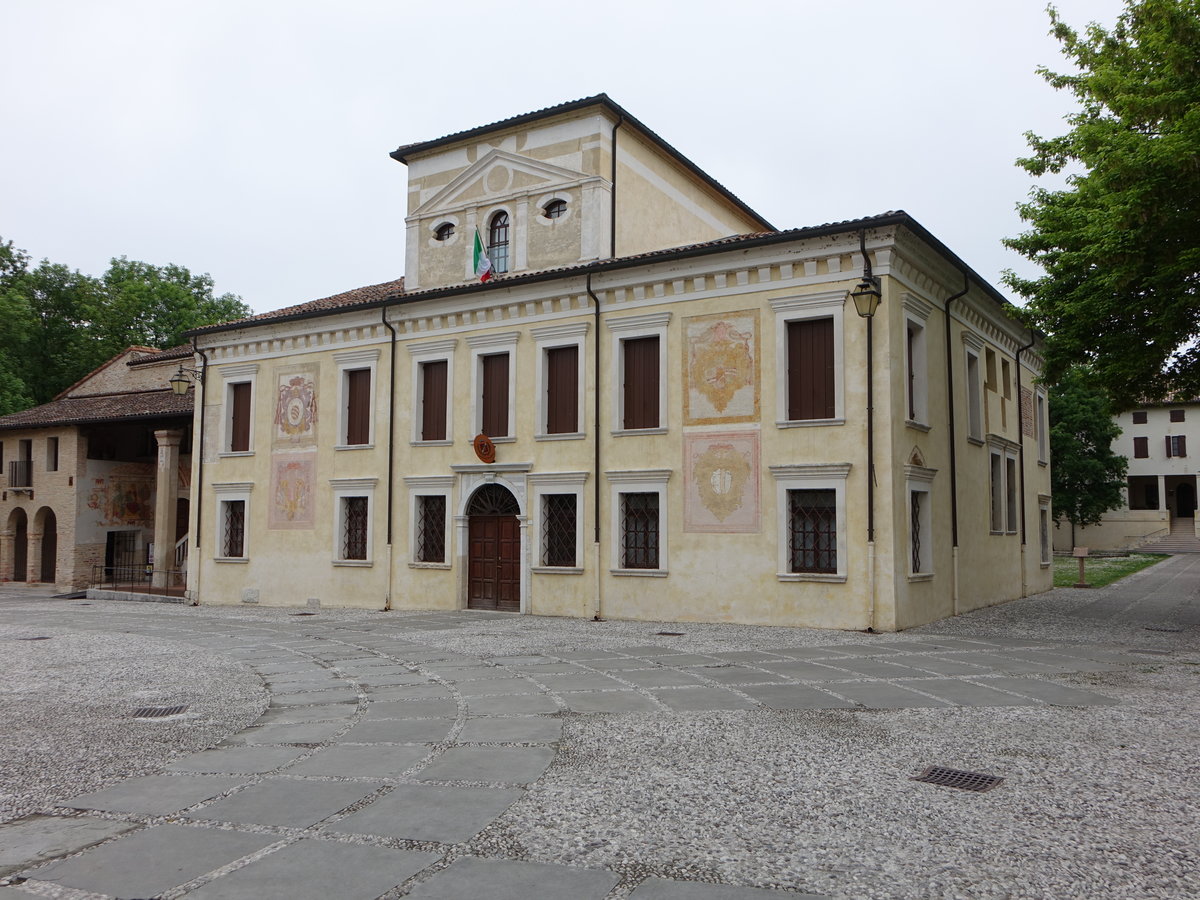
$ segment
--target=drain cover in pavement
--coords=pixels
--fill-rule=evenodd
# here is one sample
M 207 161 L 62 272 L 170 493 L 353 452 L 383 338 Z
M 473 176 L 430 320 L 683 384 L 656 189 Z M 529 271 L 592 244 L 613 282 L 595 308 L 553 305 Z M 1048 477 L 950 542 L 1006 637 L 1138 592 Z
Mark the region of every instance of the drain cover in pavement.
M 296 616 L 313 616 L 318 614 L 311 612 L 298 612 L 296 613 L 292 613 L 289 615 Z
M 135 710 L 133 714 L 133 718 L 147 719 L 152 718 L 162 718 L 177 715 L 183 712 L 187 709 L 187 705 L 175 705 L 177 706 L 157 707 L 145 707 Z
M 996 776 L 935 766 L 929 766 L 919 775 L 910 777 L 913 780 L 977 792 L 985 792 L 999 785 L 1005 779 Z
M 1182 628 L 1177 627 L 1159 626 L 1145 626 L 1145 630 L 1154 632 L 1177 633 L 1182 633 Z
M 659 636 L 683 636 L 684 633 L 676 632 L 661 631 L 656 633 Z
M 25 641 L 42 641 L 51 639 L 47 636 L 37 636 L 33 637 L 24 637 L 16 638 L 16 640 Z

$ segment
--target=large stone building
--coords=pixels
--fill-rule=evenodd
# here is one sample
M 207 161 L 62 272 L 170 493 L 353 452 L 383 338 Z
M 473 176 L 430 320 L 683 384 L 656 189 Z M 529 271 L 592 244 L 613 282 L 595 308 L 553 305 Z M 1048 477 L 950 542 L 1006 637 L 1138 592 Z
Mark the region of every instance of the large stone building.
M 200 603 L 317 604 L 371 608 L 483 608 L 565 616 L 762 623 L 879 630 L 903 628 L 1049 588 L 1049 485 L 1037 341 L 1006 315 L 1003 297 L 904 212 L 779 232 L 608 97 L 601 95 L 398 149 L 392 155 L 409 169 L 406 278 L 193 333 L 204 377 L 196 411 L 194 550 L 188 588 Z M 847 294 L 861 284 L 882 298 L 874 318 L 860 318 Z M 487 249 L 494 277 L 480 282 L 476 242 Z
M 190 347 L 162 352 L 152 348 L 131 346 L 47 403 L 0 419 L 0 581 L 40 581 L 76 589 L 104 581 L 145 582 L 148 565 L 160 569 L 157 587 L 167 587 L 168 577 L 182 582 L 188 544 L 184 539 L 191 472 L 190 441 L 193 394 L 175 395 L 168 381 L 183 363 L 190 365 Z M 155 559 L 155 546 L 167 550 Z

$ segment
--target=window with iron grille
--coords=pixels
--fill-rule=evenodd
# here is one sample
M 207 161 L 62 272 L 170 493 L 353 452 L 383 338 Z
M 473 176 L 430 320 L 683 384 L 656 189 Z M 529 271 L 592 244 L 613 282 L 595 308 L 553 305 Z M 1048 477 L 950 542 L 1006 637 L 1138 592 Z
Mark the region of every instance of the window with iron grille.
M 366 560 L 368 546 L 369 502 L 366 496 L 347 496 L 341 498 L 342 508 L 342 518 L 340 558 L 344 560 Z
M 548 494 L 542 496 L 542 534 L 543 556 L 542 565 L 550 567 L 576 567 L 577 506 L 575 494 Z
M 222 529 L 221 556 L 225 558 L 241 558 L 245 556 L 245 500 L 228 500 L 222 502 Z
M 921 506 L 924 492 L 916 491 L 910 491 L 910 527 L 911 569 L 912 573 L 919 573 L 923 571 L 922 560 L 922 527 Z
M 837 573 L 837 547 L 836 492 L 831 489 L 788 490 L 789 512 L 788 531 L 789 571 L 795 573 Z
M 621 567 L 627 569 L 657 569 L 659 565 L 659 495 L 655 493 L 622 493 L 621 498 Z
M 509 215 L 504 212 L 498 212 L 492 217 L 489 230 L 488 256 L 496 273 L 506 273 L 509 269 Z
M 446 499 L 444 495 L 416 496 L 416 538 L 415 542 L 416 558 L 418 562 L 445 563 L 445 531 Z

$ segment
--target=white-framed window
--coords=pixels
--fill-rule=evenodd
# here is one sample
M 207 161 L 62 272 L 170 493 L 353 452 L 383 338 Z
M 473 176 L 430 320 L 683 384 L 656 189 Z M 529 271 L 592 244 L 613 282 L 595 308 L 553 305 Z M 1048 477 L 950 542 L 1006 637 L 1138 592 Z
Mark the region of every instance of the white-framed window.
M 475 433 L 484 433 L 495 443 L 515 441 L 515 417 L 516 347 L 521 332 L 512 331 L 500 333 L 468 336 L 466 340 L 471 349 L 472 369 L 474 376 L 474 386 L 472 394 L 472 420 Z
M 254 453 L 254 427 L 256 380 L 259 367 L 256 363 L 220 367 L 219 371 L 224 383 L 224 409 L 222 418 L 221 455 L 244 455 Z
M 427 244 L 432 247 L 450 247 L 460 242 L 460 223 L 457 216 L 442 216 L 431 224 Z
M 1052 565 L 1052 544 L 1051 535 L 1050 498 L 1045 495 L 1039 495 L 1039 529 L 1040 563 L 1043 568 Z
M 538 421 L 535 438 L 539 440 L 577 439 L 585 436 L 584 387 L 586 380 L 585 353 L 585 338 L 590 326 L 587 321 L 531 329 L 537 353 L 537 369 L 535 375 L 535 389 L 538 400 Z
M 993 450 L 989 455 L 990 533 L 995 534 L 1001 534 L 1005 532 L 1004 487 L 1004 473 L 1003 454 Z
M 904 350 L 905 372 L 905 414 L 907 422 L 927 426 L 929 422 L 928 394 L 929 390 L 928 350 L 926 323 L 933 308 L 929 303 L 911 294 L 904 294 L 903 301 L 905 324 L 905 346 Z
M 776 423 L 778 427 L 844 424 L 844 374 L 843 317 L 846 295 L 844 291 L 828 291 L 795 297 L 782 298 L 770 301 L 775 314 L 776 350 Z
M 962 336 L 964 344 L 966 376 L 965 387 L 967 414 L 967 431 L 968 439 L 982 444 L 984 435 L 983 396 L 982 375 L 979 351 L 983 349 L 983 341 L 975 335 L 965 331 Z
M 339 388 L 339 416 L 337 449 L 365 449 L 374 446 L 374 419 L 377 363 L 380 353 L 378 348 L 340 352 L 333 356 L 337 367 Z
M 333 541 L 333 564 L 341 566 L 369 566 L 373 564 L 373 538 L 374 494 L 378 481 L 376 477 L 358 478 L 330 479 L 334 504 Z
M 451 401 L 454 395 L 454 354 L 458 339 L 452 338 L 408 344 L 407 348 L 411 359 L 411 375 L 413 411 L 413 426 L 410 440 L 414 444 L 449 445 L 453 443 L 453 417 L 451 413 Z
M 613 411 L 612 430 L 614 435 L 666 433 L 667 429 L 668 391 L 667 327 L 671 318 L 671 312 L 659 312 L 607 320 L 612 340 L 612 358 L 617 364 L 613 371 L 617 374 L 616 395 L 612 404 Z
M 921 580 L 933 575 L 932 486 L 936 470 L 911 464 L 905 466 L 906 488 L 908 499 L 908 575 L 910 580 Z
M 409 566 L 416 568 L 450 568 L 450 513 L 454 476 L 411 476 L 404 479 L 409 493 Z
M 781 581 L 812 581 L 845 582 L 847 569 L 846 484 L 851 465 L 847 463 L 831 464 L 788 464 L 771 466 L 770 471 L 775 480 L 778 541 L 778 563 L 777 578 Z
M 668 507 L 667 484 L 670 478 L 671 469 L 609 471 L 605 473 L 610 486 L 611 518 L 612 574 L 619 575 L 662 577 L 668 575 Z
M 1019 509 L 1018 505 L 1019 495 L 1018 462 L 1016 455 L 1008 454 L 1005 459 L 1005 490 L 1006 512 L 1006 529 L 1008 534 L 1016 534 L 1018 527 L 1018 521 Z
M 564 193 L 551 193 L 538 198 L 535 203 L 537 213 L 533 220 L 544 227 L 554 227 L 569 221 L 573 214 L 573 206 L 570 196 Z
M 988 437 L 989 446 L 989 529 L 992 534 L 1015 534 L 1018 529 L 1020 509 L 1019 505 L 1018 444 L 991 433 Z
M 218 562 L 245 562 L 249 559 L 250 513 L 250 496 L 253 486 L 250 482 L 213 483 L 213 490 L 217 503 L 215 527 L 214 560 Z
M 1037 435 L 1038 453 L 1038 463 L 1045 465 L 1049 463 L 1048 424 L 1047 399 L 1046 393 L 1039 389 L 1036 394 L 1035 421 L 1035 427 Z
M 577 574 L 584 572 L 584 486 L 588 477 L 588 472 L 534 473 L 527 476 L 527 482 L 532 488 L 538 549 L 533 571 L 542 573 Z

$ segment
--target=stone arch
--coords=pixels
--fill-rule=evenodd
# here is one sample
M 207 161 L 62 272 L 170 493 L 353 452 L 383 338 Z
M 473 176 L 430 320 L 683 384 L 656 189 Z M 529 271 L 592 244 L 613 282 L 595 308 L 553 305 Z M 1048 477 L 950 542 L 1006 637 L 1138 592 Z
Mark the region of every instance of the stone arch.
M 57 580 L 57 552 L 58 548 L 57 519 L 53 510 L 49 507 L 41 507 L 34 516 L 34 533 L 41 533 L 40 541 L 39 582 L 54 584 Z
M 466 506 L 467 526 L 467 608 L 509 611 L 519 611 L 521 607 L 522 559 L 523 531 L 520 518 L 521 510 L 516 496 L 505 486 L 494 482 L 489 482 L 480 486 L 471 496 Z
M 17 507 L 10 514 L 7 525 L 12 546 L 11 555 L 12 564 L 11 575 L 11 580 L 15 582 L 22 582 L 27 581 L 28 549 L 28 516 L 23 508 Z

